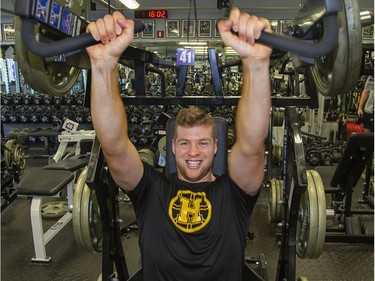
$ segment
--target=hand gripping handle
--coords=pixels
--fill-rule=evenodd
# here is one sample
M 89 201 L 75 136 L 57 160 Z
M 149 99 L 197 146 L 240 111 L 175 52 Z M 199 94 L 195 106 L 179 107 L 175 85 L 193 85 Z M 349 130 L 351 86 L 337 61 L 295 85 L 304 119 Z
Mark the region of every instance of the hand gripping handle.
M 30 52 L 38 56 L 43 57 L 50 57 L 62 54 L 66 54 L 72 52 L 100 43 L 94 39 L 90 33 L 85 33 L 75 37 L 70 37 L 56 41 L 45 43 L 40 42 L 36 40 L 34 32 L 35 21 L 33 20 L 22 18 L 21 31 L 21 38 L 23 43 Z M 143 23 L 139 20 L 135 20 L 134 32 L 137 33 L 143 31 L 145 27 Z

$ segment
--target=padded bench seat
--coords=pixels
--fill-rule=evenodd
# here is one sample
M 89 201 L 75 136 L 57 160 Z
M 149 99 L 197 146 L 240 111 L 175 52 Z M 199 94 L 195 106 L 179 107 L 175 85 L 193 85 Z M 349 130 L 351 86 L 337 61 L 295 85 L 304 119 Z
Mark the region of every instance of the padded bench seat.
M 80 154 L 65 159 L 61 161 L 56 162 L 43 167 L 44 170 L 60 170 L 70 171 L 72 172 L 77 170 L 83 168 L 88 165 L 89 161 L 90 155 L 86 154 Z
M 17 195 L 36 196 L 54 196 L 70 183 L 73 179 L 74 175 L 71 171 L 57 170 L 34 170 L 25 175 L 21 180 L 17 189 Z
M 43 130 L 34 131 L 36 132 L 32 132 L 28 135 L 35 137 L 56 137 L 61 133 L 56 130 L 50 129 L 41 129 Z

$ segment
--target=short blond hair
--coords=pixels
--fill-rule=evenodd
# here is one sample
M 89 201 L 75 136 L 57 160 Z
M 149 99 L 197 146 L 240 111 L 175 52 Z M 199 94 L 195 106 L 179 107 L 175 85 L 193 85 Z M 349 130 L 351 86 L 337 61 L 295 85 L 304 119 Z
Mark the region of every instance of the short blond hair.
M 177 135 L 177 128 L 178 126 L 187 127 L 192 127 L 202 125 L 208 126 L 212 128 L 212 132 L 211 132 L 213 140 L 214 139 L 216 139 L 216 135 L 217 131 L 215 122 L 213 118 L 203 110 L 197 107 L 187 107 L 189 108 L 184 108 L 180 110 L 176 118 L 176 120 L 174 125 L 174 129 L 173 138 L 176 139 Z

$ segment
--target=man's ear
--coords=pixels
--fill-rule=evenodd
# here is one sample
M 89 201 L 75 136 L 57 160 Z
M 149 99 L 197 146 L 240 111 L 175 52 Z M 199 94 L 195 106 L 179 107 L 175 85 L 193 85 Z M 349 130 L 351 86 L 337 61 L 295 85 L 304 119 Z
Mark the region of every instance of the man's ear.
M 218 141 L 219 140 L 215 139 L 215 146 L 214 151 L 214 155 L 216 155 L 218 147 Z

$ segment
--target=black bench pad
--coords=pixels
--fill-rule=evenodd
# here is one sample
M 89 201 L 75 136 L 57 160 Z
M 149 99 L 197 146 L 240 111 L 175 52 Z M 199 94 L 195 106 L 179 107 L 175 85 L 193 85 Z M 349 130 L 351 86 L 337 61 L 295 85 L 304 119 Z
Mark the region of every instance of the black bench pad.
M 73 172 L 61 170 L 44 170 L 39 170 L 31 171 L 22 178 L 16 191 L 18 195 L 37 196 L 51 196 L 55 195 L 65 187 L 69 183 L 73 180 L 74 176 Z
M 42 129 L 44 130 L 39 130 L 31 133 L 29 134 L 30 136 L 39 137 L 56 137 L 61 133 L 55 130 L 49 129 Z
M 88 165 L 89 161 L 90 155 L 86 154 L 80 154 L 65 159 L 49 165 L 43 167 L 43 169 L 48 170 L 65 170 L 70 171 L 72 172 L 82 168 Z

